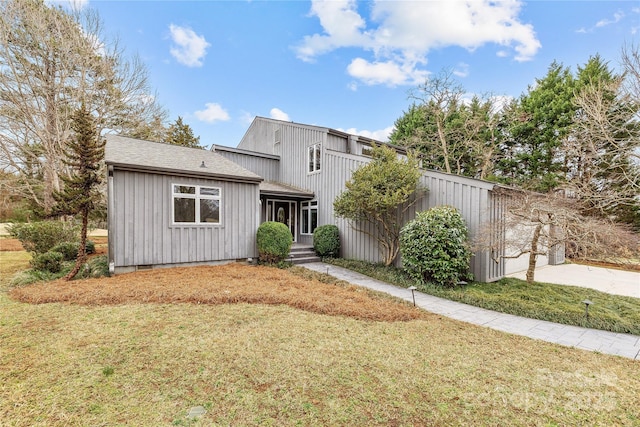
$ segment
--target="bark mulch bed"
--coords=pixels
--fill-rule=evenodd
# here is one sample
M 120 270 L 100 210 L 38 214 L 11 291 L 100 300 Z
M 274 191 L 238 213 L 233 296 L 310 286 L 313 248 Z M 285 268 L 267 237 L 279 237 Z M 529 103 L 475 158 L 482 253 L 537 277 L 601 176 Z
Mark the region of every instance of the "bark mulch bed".
M 108 278 L 86 279 L 67 282 L 63 280 L 41 283 L 13 289 L 9 293 L 12 298 L 24 302 L 37 304 L 58 302 L 93 306 L 156 303 L 161 304 L 184 303 L 217 305 L 241 303 L 278 305 L 282 304 L 320 314 L 346 316 L 364 320 L 387 321 L 404 321 L 429 318 L 433 316 L 402 301 L 342 282 L 324 283 L 318 279 L 329 281 L 326 276 L 302 272 L 297 274 L 277 268 L 232 263 L 227 265 L 161 269 L 124 274 Z

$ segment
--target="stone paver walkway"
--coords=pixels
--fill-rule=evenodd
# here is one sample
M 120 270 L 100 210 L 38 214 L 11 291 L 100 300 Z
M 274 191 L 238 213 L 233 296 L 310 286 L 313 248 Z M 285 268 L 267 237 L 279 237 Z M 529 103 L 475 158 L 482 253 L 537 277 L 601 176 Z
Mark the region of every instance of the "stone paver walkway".
M 631 335 L 559 324 L 541 320 L 530 319 L 493 311 L 436 297 L 415 291 L 415 302 L 417 306 L 428 311 L 462 321 L 510 333 L 581 349 L 625 357 L 636 360 L 640 360 L 640 336 Z M 392 285 L 344 268 L 319 262 L 304 264 L 300 266 L 319 272 L 325 273 L 342 280 L 388 294 L 412 302 L 412 296 L 410 290 Z

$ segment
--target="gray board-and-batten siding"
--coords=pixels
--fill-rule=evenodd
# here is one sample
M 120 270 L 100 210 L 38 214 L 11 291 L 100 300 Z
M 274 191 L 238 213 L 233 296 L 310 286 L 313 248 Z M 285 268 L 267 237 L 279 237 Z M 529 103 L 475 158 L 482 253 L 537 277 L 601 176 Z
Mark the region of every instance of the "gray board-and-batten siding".
M 108 183 L 108 199 L 109 259 L 111 269 L 116 273 L 161 266 L 193 265 L 237 260 L 256 256 L 255 236 L 259 221 L 259 184 L 262 180 L 259 176 L 216 154 L 206 150 L 193 149 L 120 137 L 108 136 L 105 157 L 109 172 Z M 173 201 L 172 184 L 197 185 L 221 188 L 220 224 L 174 224 L 172 217 Z
M 405 214 L 402 223 L 404 224 L 415 217 L 416 213 L 436 206 L 449 205 L 458 209 L 464 218 L 470 233 L 470 238 L 473 239 L 477 233 L 482 233 L 490 220 L 500 220 L 502 213 L 502 199 L 493 192 L 494 184 L 465 177 L 432 171 L 422 170 L 421 184 L 428 190 Z M 316 193 L 319 210 L 319 224 L 333 223 L 339 227 L 341 236 L 342 256 L 346 258 L 357 259 L 378 263 L 381 259 L 375 238 L 354 229 L 347 220 L 335 217 L 333 210 L 333 201 L 346 188 L 345 183 L 351 178 L 353 171 L 370 161 L 370 159 L 325 149 L 323 161 L 331 172 L 324 175 L 324 182 Z M 476 251 L 471 260 L 471 270 L 476 280 L 487 282 L 498 280 L 504 276 L 504 260 L 495 261 L 487 251 Z M 401 256 L 396 264 L 401 266 Z
M 369 162 L 371 158 L 361 155 L 364 145 L 370 146 L 374 141 L 327 128 L 258 117 L 247 131 L 238 146 L 244 153 L 259 152 L 280 157 L 278 177 L 280 182 L 313 191 L 318 202 L 318 224 L 336 224 L 341 232 L 342 257 L 378 262 L 381 258 L 375 238 L 353 229 L 346 220 L 334 217 L 333 203 L 337 196 L 346 189 L 345 185 L 356 169 Z M 429 190 L 420 201 L 405 213 L 402 224 L 413 218 L 417 212 L 441 205 L 451 205 L 460 210 L 469 229 L 471 238 L 484 231 L 489 220 L 499 221 L 503 214 L 503 199 L 493 191 L 495 184 L 466 177 L 427 170 L 423 170 L 421 182 Z M 500 257 L 504 248 L 497 244 L 498 253 L 492 255 L 485 251 L 476 251 L 471 261 L 471 270 L 477 280 L 488 282 L 498 280 L 504 276 L 505 261 Z M 309 146 L 318 143 L 322 145 L 321 171 L 309 174 L 305 160 Z M 298 242 L 312 244 L 312 235 L 299 235 Z M 255 165 L 241 163 L 256 172 Z M 401 155 L 405 150 L 395 147 Z

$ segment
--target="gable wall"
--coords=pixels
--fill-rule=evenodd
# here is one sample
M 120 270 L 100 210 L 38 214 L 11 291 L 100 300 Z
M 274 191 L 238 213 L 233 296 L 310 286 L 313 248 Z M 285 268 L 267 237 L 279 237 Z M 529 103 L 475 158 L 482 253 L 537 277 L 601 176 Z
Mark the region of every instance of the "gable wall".
M 115 169 L 109 188 L 109 207 L 110 257 L 116 269 L 145 265 L 155 266 L 242 259 L 256 256 L 255 239 L 258 223 L 258 209 L 259 191 L 257 183 L 253 184 L 137 172 Z M 222 225 L 172 225 L 172 200 L 171 183 L 194 185 L 208 185 L 222 188 Z
M 230 151 L 216 150 L 217 153 L 250 171 L 257 174 L 267 181 L 279 181 L 280 179 L 279 160 L 277 159 L 263 157 L 252 155 L 245 153 L 241 153 Z

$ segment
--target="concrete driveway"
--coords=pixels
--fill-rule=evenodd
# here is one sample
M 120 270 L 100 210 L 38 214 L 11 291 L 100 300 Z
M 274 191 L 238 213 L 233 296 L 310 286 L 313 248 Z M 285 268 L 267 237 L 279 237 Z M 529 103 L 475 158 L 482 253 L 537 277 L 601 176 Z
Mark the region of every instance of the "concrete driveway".
M 633 272 L 607 268 L 576 264 L 561 264 L 563 265 L 549 266 L 549 265 L 537 268 L 535 272 L 535 281 L 557 284 L 585 287 L 608 293 L 633 297 L 640 298 L 640 272 Z M 509 274 L 508 277 L 512 277 L 524 280 L 526 279 L 526 271 Z

